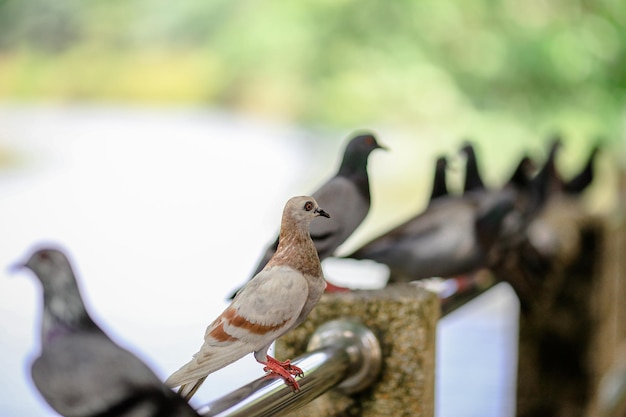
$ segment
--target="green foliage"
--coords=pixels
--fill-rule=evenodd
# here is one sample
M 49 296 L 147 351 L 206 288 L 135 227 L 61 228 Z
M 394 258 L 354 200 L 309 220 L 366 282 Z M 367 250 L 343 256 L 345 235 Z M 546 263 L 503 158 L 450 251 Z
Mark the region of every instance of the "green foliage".
M 626 3 L 616 0 L 595 1 L 481 0 L 446 2 L 435 0 L 406 1 L 306 0 L 291 2 L 274 0 L 244 1 L 82 0 L 3 0 L 0 9 L 0 95 L 11 99 L 110 100 L 167 103 L 186 103 L 228 107 L 313 124 L 344 126 L 369 126 L 373 124 L 449 126 L 452 131 L 480 131 L 486 119 L 511 120 L 509 127 L 531 125 L 534 130 L 573 124 L 589 132 L 616 134 L 623 114 L 626 89 Z

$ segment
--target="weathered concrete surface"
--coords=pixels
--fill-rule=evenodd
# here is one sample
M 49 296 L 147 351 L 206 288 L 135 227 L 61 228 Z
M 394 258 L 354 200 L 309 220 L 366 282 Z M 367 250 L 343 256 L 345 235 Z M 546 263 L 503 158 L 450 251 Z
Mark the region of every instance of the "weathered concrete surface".
M 437 297 L 428 291 L 409 284 L 395 284 L 380 290 L 325 294 L 304 323 L 276 342 L 277 357 L 295 357 L 304 352 L 310 336 L 315 329 L 328 321 L 340 318 L 358 319 L 377 334 L 382 347 L 383 365 L 380 377 L 374 385 L 363 392 L 347 396 L 338 392 L 330 392 L 290 415 L 307 417 L 354 416 L 370 417 L 393 416 L 434 417 L 434 387 L 436 326 L 440 315 L 440 305 Z

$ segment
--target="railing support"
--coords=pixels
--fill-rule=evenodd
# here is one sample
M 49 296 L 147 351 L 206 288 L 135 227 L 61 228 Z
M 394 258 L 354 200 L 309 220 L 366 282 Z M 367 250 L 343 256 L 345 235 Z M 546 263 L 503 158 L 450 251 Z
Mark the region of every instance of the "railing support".
M 435 344 L 437 323 L 441 313 L 440 301 L 435 294 L 411 284 L 394 284 L 381 289 L 325 294 L 304 323 L 278 340 L 276 344 L 277 357 L 293 357 L 305 351 L 310 335 L 322 324 L 330 320 L 355 318 L 373 331 L 380 342 L 383 361 L 382 370 L 375 383 L 365 390 L 354 393 L 339 392 L 333 389 L 292 414 L 289 417 L 331 417 L 347 415 L 365 417 L 392 416 L 434 417 Z

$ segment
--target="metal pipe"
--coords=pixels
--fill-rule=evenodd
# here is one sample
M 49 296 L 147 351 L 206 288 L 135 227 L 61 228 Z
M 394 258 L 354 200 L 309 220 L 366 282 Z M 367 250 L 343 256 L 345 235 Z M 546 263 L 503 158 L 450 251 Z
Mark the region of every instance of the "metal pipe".
M 337 388 L 347 392 L 356 392 L 369 386 L 377 377 L 381 367 L 382 357 L 380 346 L 376 337 L 368 328 L 358 322 L 346 320 L 334 320 L 319 327 L 312 336 L 307 348 L 307 353 L 291 362 L 304 370 L 304 376 L 298 380 L 300 391 L 295 393 L 279 378 L 265 376 L 253 381 L 230 393 L 202 407 L 198 411 L 203 417 L 269 416 L 294 410 L 306 404 L 332 388 Z
M 441 306 L 441 316 L 443 317 L 447 315 L 468 303 L 492 288 L 497 282 L 491 273 L 483 270 L 472 274 L 460 276 L 455 278 L 436 278 L 414 281 L 415 285 L 419 286 L 437 294 L 440 300 Z

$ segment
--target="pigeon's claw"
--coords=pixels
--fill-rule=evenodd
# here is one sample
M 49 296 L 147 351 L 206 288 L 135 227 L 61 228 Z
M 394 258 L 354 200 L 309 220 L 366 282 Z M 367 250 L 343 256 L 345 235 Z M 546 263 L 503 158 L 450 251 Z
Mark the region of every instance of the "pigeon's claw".
M 272 374 L 280 376 L 284 380 L 286 384 L 290 386 L 294 392 L 299 392 L 300 387 L 294 376 L 302 377 L 304 374 L 301 368 L 291 364 L 289 360 L 282 362 L 268 355 L 267 357 L 267 361 L 262 363 L 265 364 L 264 371 L 272 375 Z
M 271 363 L 282 368 L 290 374 L 294 376 L 298 376 L 301 377 L 305 375 L 302 369 L 292 364 L 289 359 L 282 362 L 277 360 L 274 358 L 268 355 L 268 364 Z

